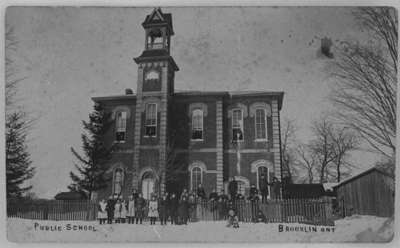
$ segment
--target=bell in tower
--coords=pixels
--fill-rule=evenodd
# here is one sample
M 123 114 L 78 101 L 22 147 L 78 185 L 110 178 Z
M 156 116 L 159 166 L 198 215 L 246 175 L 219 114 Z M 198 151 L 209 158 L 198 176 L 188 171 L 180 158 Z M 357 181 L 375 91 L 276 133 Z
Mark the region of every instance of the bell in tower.
M 174 34 L 172 26 L 172 21 L 171 14 L 167 13 L 167 14 L 162 13 L 161 8 L 155 8 L 151 14 L 146 16 L 145 20 L 142 24 L 146 32 L 146 39 L 145 50 L 155 50 L 162 49 L 166 50 L 169 55 L 170 48 L 170 37 Z

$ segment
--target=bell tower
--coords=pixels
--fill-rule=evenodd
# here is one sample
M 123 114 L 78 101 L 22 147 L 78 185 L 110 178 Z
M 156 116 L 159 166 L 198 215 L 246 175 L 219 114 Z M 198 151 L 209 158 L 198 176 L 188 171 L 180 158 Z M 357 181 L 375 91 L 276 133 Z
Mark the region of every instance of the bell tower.
M 143 191 L 144 197 L 146 197 L 147 192 L 164 192 L 165 188 L 165 171 L 167 158 L 166 157 L 167 152 L 168 108 L 169 101 L 174 91 L 174 75 L 179 69 L 174 60 L 170 55 L 171 47 L 171 38 L 174 34 L 171 14 L 162 12 L 160 8 L 154 8 L 151 14 L 147 15 L 142 25 L 145 31 L 145 41 L 144 50 L 140 56 L 133 59 L 138 65 L 137 94 L 136 103 L 133 166 L 133 172 L 132 187 Z

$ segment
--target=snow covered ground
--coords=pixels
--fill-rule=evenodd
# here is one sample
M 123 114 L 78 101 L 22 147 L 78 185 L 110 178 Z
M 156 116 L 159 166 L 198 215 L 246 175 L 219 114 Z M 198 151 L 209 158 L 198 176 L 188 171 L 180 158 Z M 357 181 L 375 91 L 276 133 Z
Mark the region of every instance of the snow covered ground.
M 383 218 L 372 216 L 354 216 L 335 221 L 335 227 L 316 226 L 292 223 L 275 223 L 263 224 L 241 223 L 239 229 L 227 228 L 224 222 L 199 222 L 176 226 L 164 226 L 156 225 L 151 227 L 148 223 L 141 225 L 130 225 L 126 224 L 100 225 L 96 222 L 74 221 L 41 221 L 13 218 L 9 218 L 7 224 L 8 240 L 14 242 L 28 242 L 49 241 L 72 242 L 148 242 L 223 242 L 381 242 L 390 241 L 393 235 L 393 219 Z

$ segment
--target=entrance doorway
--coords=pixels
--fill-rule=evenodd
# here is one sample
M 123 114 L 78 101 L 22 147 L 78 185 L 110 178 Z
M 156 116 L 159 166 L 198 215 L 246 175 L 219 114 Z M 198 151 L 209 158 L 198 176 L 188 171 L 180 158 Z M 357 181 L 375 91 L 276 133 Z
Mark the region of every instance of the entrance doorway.
M 155 191 L 155 181 L 154 176 L 152 172 L 145 172 L 142 178 L 142 190 L 143 198 L 147 200 L 150 200 L 151 196 Z

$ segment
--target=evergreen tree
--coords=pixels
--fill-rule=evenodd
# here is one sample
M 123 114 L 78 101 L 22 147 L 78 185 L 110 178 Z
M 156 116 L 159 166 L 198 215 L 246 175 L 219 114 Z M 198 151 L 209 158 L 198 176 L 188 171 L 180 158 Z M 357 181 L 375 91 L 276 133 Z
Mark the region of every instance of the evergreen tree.
M 89 116 L 89 122 L 82 121 L 86 133 L 82 133 L 82 147 L 84 155 L 82 156 L 73 148 L 71 146 L 71 151 L 80 163 L 74 165 L 78 171 L 77 175 L 71 171 L 70 176 L 73 182 L 68 188 L 72 191 L 77 191 L 84 192 L 90 200 L 92 198 L 92 194 L 96 191 L 106 187 L 111 178 L 106 175 L 108 167 L 107 162 L 111 159 L 112 147 L 108 147 L 104 144 L 103 139 L 111 123 L 109 113 L 106 112 L 101 104 L 95 103 L 94 110 Z
M 31 189 L 33 186 L 23 186 L 23 183 L 34 176 L 34 169 L 31 165 L 30 155 L 27 151 L 26 141 L 27 129 L 27 124 L 23 112 L 14 112 L 6 115 L 6 178 L 7 198 L 21 197 L 23 193 Z
M 22 106 L 16 105 L 15 96 L 17 92 L 17 85 L 25 78 L 20 76 L 13 59 L 16 52 L 18 43 L 13 28 L 7 25 L 6 27 L 5 42 L 5 50 L 6 54 L 5 59 L 5 105 L 6 114 L 5 118 L 6 130 L 6 181 L 7 199 L 12 198 L 18 198 L 24 196 L 22 195 L 33 187 L 24 185 L 25 181 L 33 177 L 34 173 L 34 169 L 31 165 L 30 155 L 27 150 L 26 139 L 27 134 L 32 123 L 32 120 L 28 120 L 26 113 L 23 110 Z

